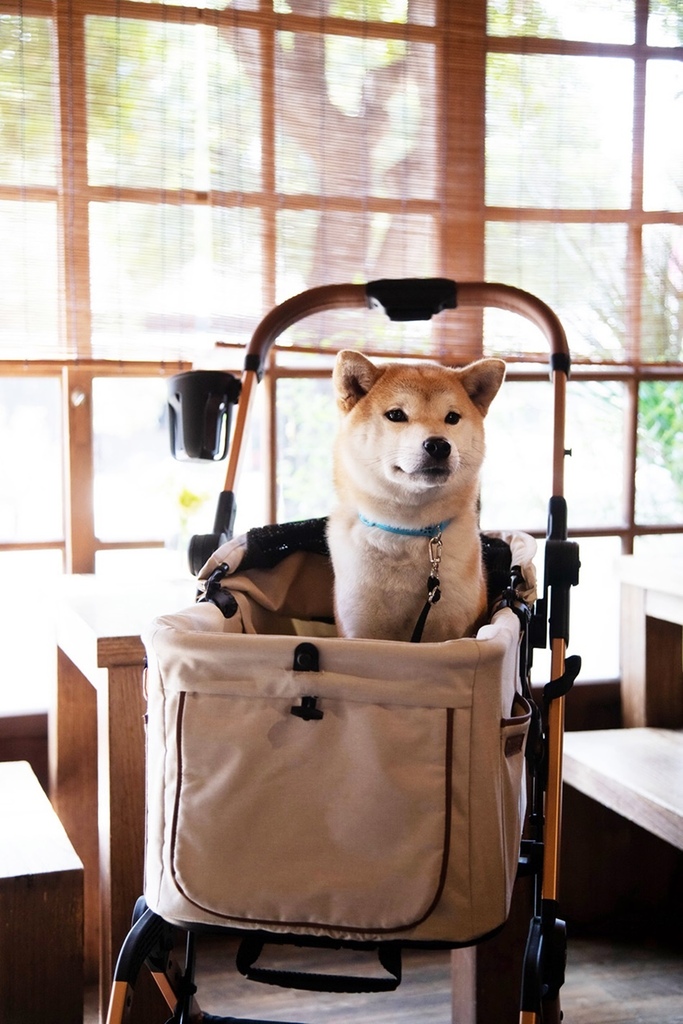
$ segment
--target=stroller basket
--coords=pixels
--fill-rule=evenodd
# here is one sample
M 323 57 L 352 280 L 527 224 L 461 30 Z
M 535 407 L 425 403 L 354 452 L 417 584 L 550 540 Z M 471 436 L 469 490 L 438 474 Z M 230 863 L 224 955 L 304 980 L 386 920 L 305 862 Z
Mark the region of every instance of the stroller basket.
M 320 578 L 329 585 L 331 576 L 322 556 L 301 551 L 269 570 L 246 570 L 221 581 L 235 603 L 204 601 L 181 614 L 159 618 L 144 637 L 148 658 L 148 844 L 145 894 L 148 905 L 165 919 L 184 924 L 217 924 L 352 939 L 470 942 L 498 927 L 506 918 L 517 865 L 524 806 L 524 743 L 530 720 L 530 707 L 521 693 L 518 662 L 520 622 L 510 607 L 501 609 L 476 637 L 429 646 L 315 636 L 331 607 L 331 591 L 320 593 Z M 531 538 L 514 538 L 513 561 L 527 561 Z

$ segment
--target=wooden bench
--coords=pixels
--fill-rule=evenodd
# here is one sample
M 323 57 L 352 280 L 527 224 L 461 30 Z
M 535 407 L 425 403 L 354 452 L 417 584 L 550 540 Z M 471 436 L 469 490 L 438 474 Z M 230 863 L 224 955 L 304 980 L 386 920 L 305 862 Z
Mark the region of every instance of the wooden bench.
M 25 1024 L 83 1024 L 83 867 L 45 793 L 28 762 L 0 762 L 0 966 L 0 1020 Z
M 683 654 L 683 561 L 669 560 L 665 562 L 629 556 L 621 560 L 621 633 L 620 650 L 623 729 L 567 733 L 564 738 L 564 780 L 576 789 L 683 851 Z
M 567 733 L 564 738 L 564 780 L 576 789 L 679 849 L 683 851 L 683 731 L 643 727 Z

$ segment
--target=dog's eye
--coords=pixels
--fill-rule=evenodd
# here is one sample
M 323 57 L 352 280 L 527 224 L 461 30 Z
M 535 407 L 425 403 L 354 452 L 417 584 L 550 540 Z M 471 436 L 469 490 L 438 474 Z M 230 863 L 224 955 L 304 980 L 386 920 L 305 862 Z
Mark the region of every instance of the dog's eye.
M 398 408 L 388 410 L 385 414 L 386 418 L 393 422 L 406 422 L 408 418 L 406 414 L 402 409 Z
M 447 413 L 445 419 L 445 423 L 451 425 L 457 424 L 461 419 L 461 415 L 455 411 L 451 411 Z

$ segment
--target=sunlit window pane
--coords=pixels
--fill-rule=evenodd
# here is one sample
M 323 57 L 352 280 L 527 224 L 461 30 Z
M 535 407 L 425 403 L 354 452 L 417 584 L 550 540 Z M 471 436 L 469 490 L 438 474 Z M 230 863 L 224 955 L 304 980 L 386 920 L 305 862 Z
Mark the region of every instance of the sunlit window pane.
M 319 210 L 283 211 L 278 217 L 278 296 L 279 302 L 305 288 L 324 283 L 335 282 L 363 283 L 382 277 L 417 277 L 434 275 L 436 266 L 437 226 L 433 217 L 426 215 L 352 213 L 324 208 Z
M 484 310 L 483 321 L 484 325 L 483 348 L 483 355 L 507 359 L 532 358 L 535 356 L 543 362 L 549 361 L 550 353 L 547 337 L 535 324 L 515 313 L 492 307 Z M 505 283 L 511 283 L 509 278 L 496 277 L 495 280 L 501 280 Z
M 185 0 L 134 0 L 134 2 L 154 4 L 159 4 L 169 6 L 195 6 L 212 10 L 222 10 L 234 6 L 239 6 L 239 10 L 257 10 L 259 5 L 259 0 L 239 0 L 239 4 L 233 2 L 233 0 L 203 0 L 198 4 L 187 4 Z
M 624 385 L 617 382 L 581 382 L 569 380 L 567 391 L 566 430 L 566 446 L 572 453 L 565 461 L 565 491 L 572 528 L 577 529 L 587 526 L 620 526 L 623 520 L 625 397 Z
M 277 436 L 278 454 L 277 475 L 278 497 L 278 520 L 290 521 L 328 515 L 334 504 L 332 484 L 332 449 L 337 427 L 337 411 L 330 380 L 283 379 L 277 383 Z
M 406 199 L 433 198 L 436 190 L 436 133 L 435 96 L 431 88 L 435 70 L 434 46 L 394 39 L 362 39 L 340 36 L 321 36 L 311 33 L 278 33 L 276 63 L 277 187 L 285 193 L 312 193 L 330 196 L 376 196 Z
M 434 24 L 435 3 L 430 0 L 423 0 L 419 4 L 411 3 L 406 0 L 319 0 L 312 2 L 308 0 L 305 7 L 305 14 L 322 17 L 327 15 L 341 18 L 398 23 Z M 279 13 L 289 13 L 299 11 L 303 5 L 295 0 L 273 0 L 273 10 Z
M 240 30 L 239 56 L 235 43 L 235 30 L 204 26 L 93 17 L 87 19 L 88 125 L 88 156 L 90 184 L 146 188 L 183 188 L 202 191 L 221 190 L 253 191 L 260 188 L 260 125 L 259 40 L 256 31 Z
M 570 591 L 570 632 L 568 653 L 580 655 L 582 661 L 580 677 L 582 681 L 619 678 L 619 627 L 620 591 L 619 570 L 621 547 L 619 539 L 615 537 L 590 538 L 578 537 L 580 563 L 579 584 Z
M 634 546 L 634 556 L 645 557 L 654 561 L 660 559 L 667 563 L 672 559 L 680 560 L 683 555 L 683 536 L 679 534 L 663 535 L 648 535 L 635 538 Z
M 0 330 L 0 354 L 4 358 L 35 358 L 38 354 L 49 357 L 56 354 L 59 342 L 57 235 L 57 215 L 56 204 L 51 202 L 31 203 L 0 200 L 0 235 L 3 249 Z
M 683 10 L 678 3 L 668 0 L 650 0 L 649 5 L 648 30 L 647 37 L 648 44 L 654 46 L 683 46 Z
M 639 390 L 638 455 L 636 479 L 636 521 L 643 524 L 683 523 L 683 381 L 649 381 L 641 383 Z
M 308 0 L 304 13 L 310 16 L 329 16 L 359 20 L 372 20 L 403 23 L 434 24 L 434 3 L 430 0 L 424 0 L 419 4 L 409 5 L 408 0 L 318 0 L 317 4 Z M 196 6 L 209 9 L 222 10 L 233 7 L 243 11 L 258 11 L 260 6 L 259 0 L 212 0 L 202 0 L 201 4 L 188 5 L 185 0 L 136 0 L 136 2 L 165 4 L 169 6 Z M 280 15 L 300 11 L 301 3 L 296 0 L 272 0 L 272 10 Z
M 647 68 L 645 127 L 644 194 L 644 208 L 648 210 L 664 210 L 683 211 L 683 132 L 679 130 L 683 122 L 683 66 L 680 62 L 668 61 L 649 61 Z
M 93 405 L 95 440 L 95 531 L 98 539 L 107 542 L 159 540 L 172 552 L 180 552 L 184 568 L 189 541 L 194 534 L 212 534 L 218 497 L 224 486 L 226 463 L 177 461 L 171 455 L 167 414 L 167 381 L 162 378 L 96 378 L 93 383 Z M 256 415 L 251 436 L 246 440 L 243 466 L 237 498 L 237 533 L 264 522 L 263 471 L 259 421 Z
M 522 2 L 518 0 L 488 0 L 487 30 L 490 35 L 501 36 L 537 36 L 585 41 L 630 43 L 634 38 L 635 26 L 634 22 L 635 0 L 621 0 L 617 3 L 612 0 L 540 0 L 536 3 Z
M 125 350 L 131 359 L 155 352 L 162 360 L 166 352 L 186 351 L 195 357 L 212 350 L 216 340 L 245 342 L 262 311 L 261 278 L 262 244 L 260 211 L 238 207 L 178 206 L 131 203 L 91 204 L 91 255 L 93 327 L 93 349 L 98 355 Z
M 29 377 L 0 377 L 0 481 L 0 540 L 7 542 L 58 541 L 64 538 L 62 515 L 62 476 L 63 464 L 61 418 L 61 390 L 59 378 Z
M 211 518 L 224 473 L 224 464 L 177 462 L 171 456 L 167 415 L 167 384 L 164 378 L 122 378 L 96 378 L 93 383 L 93 407 L 95 442 L 95 533 L 102 541 L 149 540 L 164 541 L 171 549 L 183 547 L 193 532 L 211 532 L 212 522 L 204 525 Z
M 633 70 L 632 62 L 618 59 L 538 55 L 491 54 L 487 65 L 486 196 L 487 204 L 548 208 L 611 208 L 628 206 L 630 200 Z
M 594 224 L 490 223 L 487 228 L 486 275 L 488 280 L 501 281 L 526 289 L 548 303 L 560 318 L 567 333 L 572 358 L 611 362 L 623 360 L 627 354 L 628 332 L 626 317 L 626 228 L 620 224 Z M 528 340 L 530 332 L 520 317 L 509 319 L 510 328 Z M 510 337 L 509 351 L 515 351 L 514 337 Z
M 55 186 L 57 182 L 57 97 L 51 20 L 3 14 L 0 18 L 0 185 L 42 185 Z
M 552 494 L 552 413 L 553 391 L 549 383 L 539 384 L 515 382 L 507 380 L 503 385 L 490 407 L 486 420 L 486 436 L 487 452 L 483 470 L 481 523 L 483 529 L 504 529 L 543 530 L 547 520 L 548 501 Z
M 642 299 L 642 328 L 641 357 L 648 362 L 674 362 L 683 360 L 683 227 L 670 225 L 651 225 L 643 228 L 644 277 Z

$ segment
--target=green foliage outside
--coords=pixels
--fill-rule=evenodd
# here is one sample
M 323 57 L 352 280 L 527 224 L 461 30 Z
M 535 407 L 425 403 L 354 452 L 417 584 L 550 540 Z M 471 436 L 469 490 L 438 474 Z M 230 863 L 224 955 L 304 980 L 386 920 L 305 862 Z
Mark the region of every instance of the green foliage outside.
M 683 382 L 675 381 L 651 381 L 641 384 L 639 396 L 639 455 L 645 461 L 664 468 L 683 496 Z

